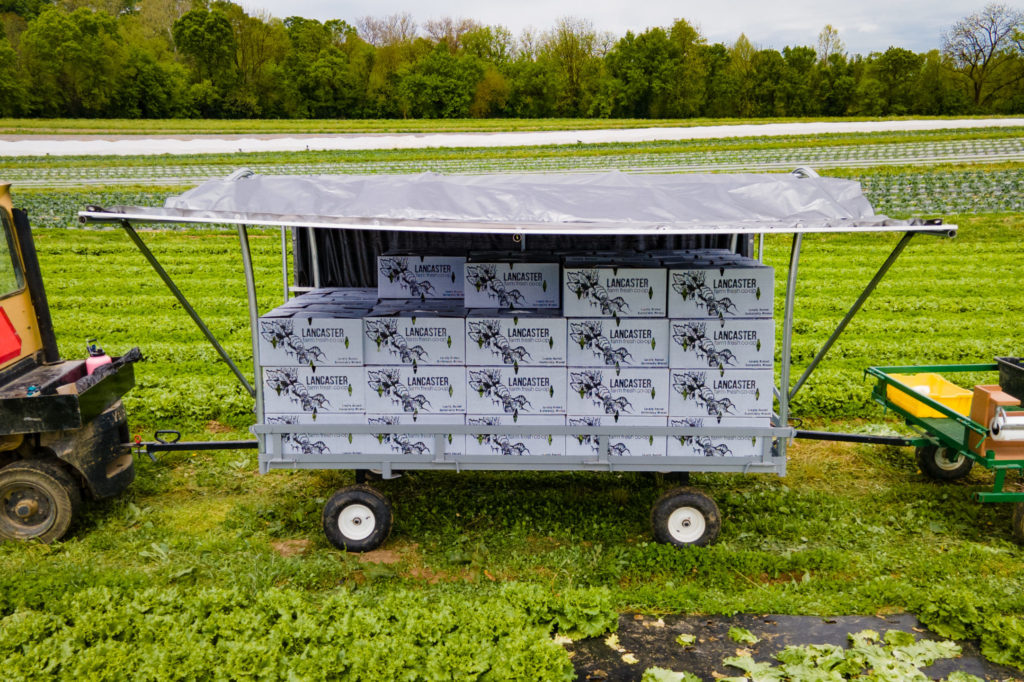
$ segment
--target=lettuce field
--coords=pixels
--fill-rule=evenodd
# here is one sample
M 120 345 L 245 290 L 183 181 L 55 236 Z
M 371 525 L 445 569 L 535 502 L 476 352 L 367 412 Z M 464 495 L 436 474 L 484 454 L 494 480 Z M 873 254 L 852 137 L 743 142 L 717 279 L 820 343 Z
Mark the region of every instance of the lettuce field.
M 672 483 L 659 476 L 581 473 L 412 473 L 378 484 L 395 505 L 395 528 L 385 548 L 364 556 L 343 555 L 329 546 L 320 529 L 320 508 L 334 489 L 352 482 L 352 472 L 276 472 L 260 477 L 252 451 L 169 453 L 155 463 L 137 458 L 137 481 L 122 498 L 90 505 L 68 539 L 56 545 L 0 545 L 0 662 L 5 678 L 176 679 L 574 679 L 573 662 L 555 637 L 606 636 L 620 613 L 881 614 L 910 611 L 941 638 L 977 641 L 988 660 L 1024 669 L 1024 550 L 1010 539 L 1010 507 L 971 502 L 971 491 L 992 482 L 979 468 L 957 483 L 938 485 L 922 477 L 907 449 L 802 441 L 791 448 L 788 476 L 694 474 L 692 483 L 716 498 L 724 519 L 716 546 L 681 550 L 653 543 L 648 524 L 650 505 Z M 865 366 L 988 361 L 995 355 L 1024 355 L 1022 167 L 996 158 L 991 165 L 842 167 L 834 174 L 860 178 L 878 209 L 896 215 L 920 213 L 960 225 L 956 239 L 917 236 L 796 400 L 795 416 L 805 427 L 886 434 L 902 428 L 870 402 Z M 121 230 L 73 229 L 72 213 L 87 204 L 157 204 L 173 189 L 137 180 L 134 187 L 14 190 L 16 203 L 30 209 L 61 353 L 82 357 L 86 338 L 96 337 L 112 355 L 139 345 L 147 360 L 136 366 L 137 385 L 125 400 L 133 429 L 146 441 L 157 428 L 179 428 L 187 439 L 246 438 L 252 402 Z M 251 347 L 237 234 L 231 231 L 175 229 L 139 232 L 234 358 L 251 371 Z M 899 239 L 897 235 L 834 235 L 806 236 L 800 268 L 793 361 L 798 375 Z M 251 236 L 262 311 L 281 303 L 280 232 L 253 230 Z M 764 256 L 784 282 L 790 240 L 770 236 Z M 635 679 L 645 672 L 640 652 Z

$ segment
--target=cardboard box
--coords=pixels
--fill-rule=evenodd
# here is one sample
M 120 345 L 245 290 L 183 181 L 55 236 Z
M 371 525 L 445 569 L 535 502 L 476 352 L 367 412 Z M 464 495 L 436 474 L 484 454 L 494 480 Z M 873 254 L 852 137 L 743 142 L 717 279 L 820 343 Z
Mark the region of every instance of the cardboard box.
M 671 379 L 670 417 L 709 417 L 714 420 L 737 417 L 756 417 L 767 418 L 771 416 L 773 396 L 773 370 L 698 370 L 671 369 Z
M 369 366 L 365 368 L 366 376 L 366 414 L 466 414 L 466 369 L 462 367 L 420 366 L 415 368 L 407 366 Z
M 669 405 L 669 369 L 654 369 L 624 368 L 619 370 L 570 367 L 568 371 L 568 414 L 580 416 L 667 416 Z
M 368 454 L 397 455 L 403 456 L 410 455 L 437 456 L 437 435 L 430 433 L 401 433 L 399 434 L 369 434 L 371 448 Z M 425 426 L 462 426 L 465 422 L 465 415 L 411 414 L 371 414 L 366 417 L 366 424 L 407 425 L 411 427 L 418 425 Z M 449 434 L 440 434 L 446 456 L 461 456 L 465 454 L 466 439 L 464 434 Z
M 560 265 L 556 262 L 467 262 L 464 267 L 465 294 L 464 303 L 467 308 L 560 308 Z
M 604 318 L 577 318 L 568 320 L 568 365 L 578 367 L 643 367 L 664 368 L 669 366 L 668 320 L 655 318 Z
M 281 367 L 263 366 L 263 396 L 265 413 L 290 413 L 343 414 L 363 413 L 365 409 L 364 399 L 365 375 L 362 367 L 319 367 L 315 368 L 287 366 Z
M 368 365 L 409 365 L 464 366 L 466 362 L 465 349 L 465 321 L 462 316 L 434 313 L 423 315 L 414 312 L 382 317 L 368 317 L 363 320 L 364 337 L 363 346 L 363 364 Z
M 547 415 L 565 415 L 567 410 L 566 373 L 565 368 L 543 367 L 528 367 L 491 366 L 487 367 L 470 367 L 466 369 L 468 412 L 472 414 Z
M 466 438 L 465 454 L 469 456 L 561 456 L 565 454 L 565 436 L 561 435 L 469 434 Z M 492 426 L 516 425 L 525 426 L 565 426 L 565 416 L 521 415 L 517 418 L 512 415 L 466 415 L 466 425 L 478 424 Z
M 388 298 L 407 299 L 461 299 L 464 295 L 463 267 L 466 259 L 462 256 L 399 254 L 388 254 L 377 257 L 378 279 L 378 297 L 384 299 Z
M 319 457 L 327 459 L 333 456 L 348 456 L 364 454 L 370 442 L 365 435 L 353 434 L 324 434 L 316 431 L 316 425 L 322 423 L 364 423 L 365 416 L 361 414 L 351 415 L 331 415 L 332 419 L 308 413 L 292 414 L 267 413 L 264 420 L 266 424 L 302 425 L 307 427 L 300 431 L 282 435 L 282 448 L 284 456 Z M 269 454 L 276 455 L 272 438 L 267 436 L 267 450 Z
M 552 312 L 483 310 L 471 310 L 466 319 L 466 364 L 472 366 L 483 366 L 499 364 L 522 366 L 565 366 L 567 354 L 566 339 L 566 319 L 561 317 L 551 317 Z
M 666 317 L 666 270 L 662 268 L 640 267 L 567 267 L 563 271 L 563 309 L 565 317 Z
M 608 437 L 609 456 L 662 457 L 666 455 L 666 438 L 662 436 L 613 436 Z M 606 415 L 600 416 L 568 416 L 567 425 L 594 426 L 659 427 L 666 427 L 666 417 L 619 416 L 618 420 Z M 598 436 L 580 434 L 566 436 L 566 454 L 573 456 L 598 456 Z
M 343 456 L 362 455 L 405 456 L 409 455 L 431 457 L 435 455 L 436 443 L 434 433 L 362 434 L 345 433 L 337 434 L 326 434 L 316 430 L 317 425 L 353 424 L 358 425 L 376 424 L 427 425 L 463 425 L 465 418 L 461 415 L 322 415 L 317 418 L 309 414 L 266 414 L 265 424 L 297 424 L 308 426 L 300 432 L 283 435 L 282 444 L 285 455 Z M 460 434 L 442 434 L 446 454 L 457 456 L 464 454 L 465 438 Z M 268 451 L 273 449 L 272 442 L 268 438 Z
M 717 436 L 668 436 L 667 456 L 708 457 L 762 457 L 763 437 L 743 437 L 737 438 Z M 685 418 L 669 417 L 668 422 L 669 427 L 708 427 L 712 426 L 731 427 L 770 427 L 770 420 L 765 418 L 723 418 L 720 423 L 713 417 L 691 417 Z
M 259 333 L 259 356 L 261 365 L 284 366 L 361 366 L 363 362 L 363 323 L 360 315 L 354 318 L 332 317 L 300 313 L 288 318 L 261 318 L 258 323 Z
M 749 266 L 741 265 L 718 266 L 705 264 L 682 268 L 669 268 L 668 314 L 669 318 L 696 318 L 724 320 L 730 318 L 772 318 L 774 305 L 774 269 L 752 262 Z
M 702 319 L 670 319 L 669 324 L 670 347 L 669 361 L 671 368 L 772 369 L 774 365 L 774 344 L 775 322 L 770 319 L 736 319 L 730 318 L 720 321 Z

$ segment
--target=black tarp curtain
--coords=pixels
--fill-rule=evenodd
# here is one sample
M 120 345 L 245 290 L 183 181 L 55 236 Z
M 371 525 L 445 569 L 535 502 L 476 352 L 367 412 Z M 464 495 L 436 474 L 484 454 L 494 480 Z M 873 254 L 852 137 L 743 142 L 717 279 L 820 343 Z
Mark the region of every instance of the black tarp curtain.
M 508 234 L 453 234 L 372 230 L 350 230 L 314 229 L 320 268 L 320 285 L 326 287 L 375 287 L 377 283 L 376 257 L 390 250 L 436 253 L 440 252 L 461 253 L 474 250 L 520 251 L 523 245 Z M 643 236 L 534 235 L 526 238 L 526 250 L 540 255 L 569 250 L 602 250 L 641 251 L 657 249 L 730 248 L 733 235 L 729 234 L 677 236 Z M 313 273 L 310 265 L 309 228 L 293 228 L 294 284 L 300 287 L 313 286 Z M 752 255 L 752 236 L 742 235 L 738 240 L 737 251 L 744 255 Z

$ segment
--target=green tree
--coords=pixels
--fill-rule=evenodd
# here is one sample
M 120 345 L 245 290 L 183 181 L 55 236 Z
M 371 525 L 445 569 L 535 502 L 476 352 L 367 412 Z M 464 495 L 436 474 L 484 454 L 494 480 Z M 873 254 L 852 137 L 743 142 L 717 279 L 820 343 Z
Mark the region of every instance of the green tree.
M 1011 8 L 1006 5 L 993 3 L 988 5 L 980 12 L 974 13 L 954 24 L 943 36 L 943 51 L 952 61 L 953 67 L 960 75 L 969 92 L 975 107 L 981 110 L 992 108 L 997 99 L 1013 88 L 1024 79 L 1024 69 L 1021 62 L 1022 47 L 1021 34 L 1024 29 L 1024 12 Z
M 397 91 L 401 104 L 403 115 L 419 118 L 468 118 L 477 90 L 477 85 L 484 78 L 485 66 L 476 58 L 470 55 L 454 55 L 445 42 L 440 42 L 422 59 L 400 71 Z
M 230 77 L 233 66 L 236 46 L 234 34 L 231 23 L 224 13 L 216 9 L 197 8 L 186 13 L 173 23 L 172 34 L 176 48 L 189 62 L 195 72 L 197 81 L 209 80 L 220 81 Z
M 874 56 L 870 71 L 881 87 L 882 107 L 881 115 L 904 115 L 912 112 L 915 101 L 915 94 L 923 60 L 921 56 L 904 48 L 890 47 L 883 54 Z

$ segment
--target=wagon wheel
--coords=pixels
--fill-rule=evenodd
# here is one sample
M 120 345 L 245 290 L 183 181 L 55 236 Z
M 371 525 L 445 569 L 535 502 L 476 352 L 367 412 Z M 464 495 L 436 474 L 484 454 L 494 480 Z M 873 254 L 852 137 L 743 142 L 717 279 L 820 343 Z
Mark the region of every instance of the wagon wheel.
M 917 462 L 921 471 L 931 478 L 938 480 L 955 480 L 965 477 L 970 471 L 973 465 L 973 461 L 962 453 L 944 446 L 928 445 L 918 447 L 915 451 Z
M 393 517 L 391 504 L 384 495 L 372 488 L 364 485 L 355 485 L 339 489 L 328 501 L 323 509 L 322 526 L 327 539 L 337 548 L 351 552 L 366 552 L 376 549 L 384 543 L 391 530 Z
M 44 543 L 51 543 L 63 537 L 70 527 L 81 504 L 80 488 L 67 472 L 57 464 L 39 460 L 26 460 L 12 463 L 0 469 L 0 538 L 18 540 L 38 540 Z
M 651 518 L 655 540 L 681 547 L 690 546 L 707 546 L 715 541 L 720 531 L 721 519 L 719 510 L 713 499 L 702 492 L 692 488 L 676 488 L 663 495 L 653 506 Z
M 1012 518 L 1012 530 L 1014 538 L 1019 544 L 1024 544 L 1024 502 L 1019 502 L 1014 505 L 1014 510 Z

